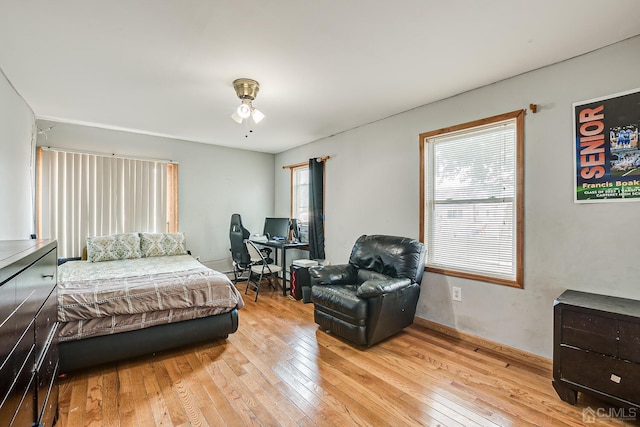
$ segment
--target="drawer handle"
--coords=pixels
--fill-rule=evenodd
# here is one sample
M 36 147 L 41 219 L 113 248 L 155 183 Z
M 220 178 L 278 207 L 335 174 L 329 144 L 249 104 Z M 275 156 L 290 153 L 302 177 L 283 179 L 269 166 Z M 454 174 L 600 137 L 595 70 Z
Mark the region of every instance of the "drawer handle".
M 53 279 L 54 275 L 53 274 L 49 274 L 47 275 L 42 275 L 42 278 L 48 278 Z

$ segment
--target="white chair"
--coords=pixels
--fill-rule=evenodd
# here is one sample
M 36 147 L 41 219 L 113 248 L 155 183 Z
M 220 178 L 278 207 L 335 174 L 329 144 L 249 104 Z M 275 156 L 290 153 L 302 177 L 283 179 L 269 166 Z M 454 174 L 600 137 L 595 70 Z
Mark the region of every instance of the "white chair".
M 269 264 L 263 253 L 261 252 L 253 242 L 249 240 L 245 240 L 246 247 L 251 259 L 249 277 L 247 281 L 247 286 L 245 290 L 246 295 L 250 287 L 256 290 L 255 302 L 257 301 L 260 289 L 261 281 L 266 277 L 269 281 L 269 285 L 274 289 L 276 289 L 272 281 L 273 276 L 282 271 L 282 267 L 274 264 Z M 255 282 L 255 276 L 258 276 L 258 280 Z

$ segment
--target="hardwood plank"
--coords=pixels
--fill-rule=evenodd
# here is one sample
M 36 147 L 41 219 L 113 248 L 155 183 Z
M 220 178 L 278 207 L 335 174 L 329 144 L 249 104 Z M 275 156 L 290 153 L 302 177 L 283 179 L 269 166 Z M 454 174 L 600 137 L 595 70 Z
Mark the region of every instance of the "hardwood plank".
M 193 356 L 193 350 L 183 351 L 182 357 L 174 359 L 179 371 L 178 374 L 187 385 L 193 397 L 197 410 L 202 414 L 207 425 L 225 425 L 224 420 L 213 404 L 212 406 L 208 394 L 200 382 L 195 379 L 198 375 L 197 370 L 194 370 L 189 360 L 189 356 Z
M 102 425 L 106 427 L 121 427 L 117 403 L 119 392 L 118 372 L 115 366 L 108 366 L 99 372 L 102 377 Z
M 499 387 L 512 390 L 513 394 L 512 398 L 519 399 L 526 401 L 528 396 L 533 392 L 537 392 L 549 394 L 554 393 L 549 381 L 545 379 L 544 383 L 535 380 L 535 378 L 528 377 L 529 381 L 524 381 L 523 375 L 512 370 L 507 373 L 507 364 L 503 362 L 498 364 L 492 368 L 483 355 L 478 355 L 476 351 L 467 350 L 467 362 L 452 364 L 451 366 L 464 372 L 471 378 L 476 372 L 482 372 L 483 376 L 493 379 L 493 385 Z M 449 360 L 461 351 L 461 348 L 453 349 L 448 349 L 442 345 L 438 345 L 431 349 L 431 355 L 437 355 L 442 360 Z M 554 408 L 547 406 L 539 406 L 537 402 L 528 405 L 538 411 L 553 412 Z M 408 346 L 402 345 L 402 354 L 409 354 L 413 351 Z M 563 406 L 558 404 L 557 409 Z M 408 341 L 409 346 L 412 341 Z
M 149 426 L 154 424 L 154 417 L 150 403 L 148 399 L 144 382 L 144 375 L 134 374 L 134 369 L 137 371 L 141 370 L 147 362 L 139 361 L 134 364 L 130 365 L 129 374 L 130 372 L 129 378 L 132 390 L 133 405 L 138 426 Z
M 293 411 L 301 411 L 306 417 L 299 425 L 308 425 L 309 421 L 313 425 L 317 425 L 313 422 L 317 409 L 316 405 L 301 397 L 297 389 L 291 387 L 277 376 L 271 369 L 271 365 L 265 362 L 270 359 L 265 356 L 261 355 L 257 348 L 254 347 L 252 343 L 247 340 L 242 339 L 237 341 L 237 346 L 242 353 L 249 355 L 253 355 L 250 370 L 260 372 L 266 383 L 265 387 L 270 386 L 274 388 L 275 392 L 292 403 L 293 407 L 288 407 Z
M 478 360 L 482 357 L 474 351 L 467 349 L 466 356 L 472 362 L 466 363 L 456 363 L 453 357 L 460 354 L 460 347 L 456 353 L 440 345 L 430 348 L 430 356 L 439 356 L 438 360 L 452 360 L 445 368 L 454 370 L 456 374 L 464 377 L 469 381 L 475 381 L 479 382 L 478 386 L 489 387 L 499 387 L 509 391 L 512 399 L 518 399 L 522 406 L 528 406 L 533 410 L 539 412 L 541 417 L 553 416 L 553 412 L 558 410 L 562 411 L 565 406 L 559 404 L 554 407 L 547 405 L 541 405 L 537 402 L 532 402 L 529 396 L 533 393 L 544 393 L 550 396 L 554 392 L 548 380 L 535 389 L 532 385 L 537 383 L 534 378 L 522 383 L 522 376 L 517 373 L 504 371 L 504 364 L 500 364 L 498 368 L 491 368 L 491 365 L 485 362 L 479 365 Z M 411 355 L 414 351 L 408 346 L 403 345 L 398 349 L 404 356 Z M 490 369 L 479 370 L 478 366 L 485 366 Z M 483 375 L 476 375 L 479 371 Z M 484 383 L 488 379 L 489 383 Z M 409 341 L 409 345 L 413 342 Z
M 540 356 L 525 352 L 515 348 L 490 341 L 484 338 L 465 333 L 449 327 L 424 319 L 416 318 L 416 324 L 452 337 L 464 342 L 473 344 L 486 349 L 493 349 L 501 358 L 506 356 L 525 363 L 530 366 L 546 370 L 551 369 L 550 364 L 550 360 Z
M 162 398 L 166 407 L 171 420 L 171 425 L 176 425 L 187 424 L 188 420 L 182 406 L 178 400 L 173 390 L 173 384 L 165 366 L 164 365 L 163 360 L 170 356 L 164 354 L 162 357 L 152 361 L 152 365 L 155 377 L 159 386 Z M 139 375 L 139 369 L 138 372 L 134 373 Z
M 416 425 L 463 426 L 584 426 L 582 411 L 587 408 L 607 410 L 611 406 L 580 393 L 576 407 L 560 401 L 551 385 L 551 367 L 540 358 L 519 354 L 512 349 L 501 355 L 499 345 L 463 339 L 416 324 L 371 348 L 357 347 L 319 329 L 313 321 L 313 305 L 294 301 L 264 287 L 257 303 L 248 297 L 241 313 L 239 330 L 225 339 L 141 359 L 70 374 L 61 380 L 58 427 L 99 426 L 225 426 L 252 425 L 297 426 L 383 426 Z M 593 420 L 596 426 L 634 425 L 614 418 L 599 417 Z
M 281 381 L 285 383 L 297 393 L 300 398 L 315 406 L 314 415 L 321 416 L 327 422 L 337 425 L 353 424 L 354 420 L 350 419 L 346 408 L 326 393 L 324 389 L 318 383 L 311 380 L 295 369 L 289 364 L 290 352 L 287 345 L 277 340 L 271 330 L 260 330 L 254 329 L 243 329 L 242 333 L 250 336 L 250 341 L 254 343 L 256 351 L 264 354 L 264 360 L 272 361 L 267 366 Z
M 103 399 L 102 392 L 103 376 L 90 376 L 87 380 L 87 395 L 85 409 L 85 426 L 102 426 L 102 403 Z
M 59 388 L 58 411 L 58 419 L 57 424 L 62 425 L 67 425 L 69 417 L 70 401 L 72 388 L 74 383 L 66 380 L 66 376 L 61 376 L 59 379 Z M 78 377 L 78 383 L 80 382 Z
M 130 378 L 132 374 L 131 369 L 125 364 L 122 369 L 118 369 L 118 379 L 120 386 L 120 390 L 117 403 L 119 410 L 121 424 L 127 426 L 138 426 L 135 409 L 133 389 Z M 70 424 L 70 426 L 74 426 L 75 424 Z M 77 424 L 79 426 L 83 424 Z
M 74 381 L 71 386 L 62 388 L 63 392 L 67 392 L 62 397 L 59 402 L 59 406 L 68 402 L 68 406 L 63 408 L 60 412 L 67 415 L 67 426 L 84 426 L 85 424 L 84 417 L 85 413 L 84 409 L 87 401 L 88 379 L 87 374 L 81 374 L 78 379 L 80 381 Z
M 143 377 L 145 392 L 155 421 L 155 425 L 168 426 L 172 424 L 168 408 L 164 399 L 162 392 L 151 363 L 145 363 L 140 366 L 139 374 Z
M 220 365 L 225 364 L 224 360 L 213 362 L 209 359 L 209 363 L 205 364 L 207 372 L 211 378 L 218 386 L 242 424 L 243 425 L 259 425 L 259 421 L 248 406 L 246 404 L 240 391 L 235 388 L 233 383 L 229 382 Z M 205 354 L 205 361 L 207 357 Z
M 461 359 L 462 363 L 455 359 L 445 356 L 438 356 L 438 348 L 430 348 L 429 354 L 421 350 L 412 356 L 426 362 L 423 366 L 425 372 L 433 377 L 438 377 L 448 381 L 453 377 L 460 388 L 468 386 L 471 391 L 471 396 L 476 397 L 475 391 L 481 391 L 483 395 L 503 411 L 518 419 L 521 424 L 530 420 L 535 425 L 550 425 L 547 417 L 537 413 L 535 409 L 518 404 L 513 401 L 514 394 L 523 393 L 525 385 L 516 391 L 508 387 L 499 381 L 487 371 L 485 367 L 480 366 L 478 371 L 471 370 L 464 366 L 465 360 Z M 403 351 L 402 347 L 396 346 L 393 351 L 387 350 L 383 346 L 380 351 L 385 350 L 387 354 L 397 361 L 401 361 L 410 356 L 409 352 Z
M 420 368 L 412 365 L 400 364 L 389 370 L 388 364 L 372 351 L 362 352 L 362 357 L 358 358 L 358 363 L 362 368 L 372 372 L 378 372 L 381 379 L 412 394 L 426 403 L 446 406 L 450 411 L 458 413 L 469 419 L 473 423 L 485 426 L 504 425 L 512 424 L 507 419 L 499 418 L 496 414 L 479 407 L 473 407 L 465 398 L 451 393 L 446 390 L 449 385 L 448 380 L 438 382 L 433 378 L 424 378 L 420 373 Z M 351 347 L 342 345 L 326 346 L 342 357 L 350 359 L 357 356 Z
M 198 426 L 208 425 L 204 415 L 200 410 L 200 406 L 198 400 L 193 394 L 193 390 L 198 390 L 197 386 L 193 382 L 189 381 L 189 376 L 184 376 L 185 372 L 181 372 L 178 364 L 182 359 L 178 353 L 178 357 L 166 358 L 163 360 L 164 366 L 169 374 L 169 378 L 172 384 L 172 388 L 178 401 L 181 405 L 187 417 L 189 425 Z M 183 367 L 189 366 L 187 361 L 182 363 Z

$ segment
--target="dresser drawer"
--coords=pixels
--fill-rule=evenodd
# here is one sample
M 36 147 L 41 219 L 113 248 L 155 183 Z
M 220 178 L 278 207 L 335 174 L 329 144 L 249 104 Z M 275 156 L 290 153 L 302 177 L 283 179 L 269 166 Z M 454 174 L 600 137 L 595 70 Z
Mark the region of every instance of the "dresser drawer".
M 56 252 L 52 251 L 37 261 L 16 278 L 17 282 L 16 301 L 18 306 L 17 315 L 18 315 L 17 322 L 25 322 L 25 318 L 33 318 L 34 314 L 38 312 L 45 302 L 56 285 Z
M 12 421 L 10 424 L 3 424 L 13 427 L 33 426 L 34 410 L 34 402 L 32 389 L 33 377 L 31 375 L 31 380 L 22 396 Z
M 640 323 L 632 323 L 624 321 L 619 321 L 619 331 L 618 354 L 620 358 L 635 362 L 640 364 Z
M 33 341 L 34 331 L 34 322 L 32 321 L 27 329 L 17 342 L 14 340 L 14 346 L 9 353 L 0 368 L 0 404 L 6 399 L 9 394 L 13 393 L 16 388 L 24 386 L 26 376 L 25 372 L 29 374 L 34 370 L 35 364 L 35 359 L 33 353 L 35 345 Z
M 56 383 L 56 378 L 58 375 L 58 368 L 59 366 L 56 353 L 56 358 L 52 365 L 47 368 L 46 374 L 38 377 L 38 397 L 37 404 L 39 407 L 39 415 L 38 420 L 40 426 L 49 426 L 53 425 L 53 421 L 57 412 L 58 405 L 59 389 Z
M 36 317 L 35 326 L 36 360 L 40 359 L 50 339 L 57 342 L 57 334 L 51 337 L 52 330 L 57 326 L 57 294 L 54 288 L 52 291 Z
M 630 402 L 640 402 L 640 366 L 634 363 L 591 352 L 566 347 L 561 348 L 562 355 L 561 370 L 563 380 L 567 380 Z
M 36 398 L 39 416 L 41 416 L 46 412 L 48 404 L 57 406 L 57 388 L 53 388 L 57 376 L 58 362 L 59 358 L 57 345 L 55 345 L 56 336 L 51 336 L 51 345 L 46 346 L 46 352 L 43 356 L 36 370 L 37 384 L 36 388 L 37 394 Z
M 565 344 L 571 346 L 593 351 L 608 355 L 615 356 L 617 352 L 617 332 L 618 326 L 616 320 L 611 318 L 585 312 L 566 309 L 562 313 L 561 344 Z
M 31 397 L 29 400 L 33 401 L 33 364 L 33 355 L 34 345 L 30 345 L 28 353 L 25 356 L 24 360 L 19 364 L 15 374 L 6 379 L 3 377 L 2 381 L 10 383 L 7 392 L 3 394 L 2 401 L 0 405 L 0 425 L 9 425 L 9 422 L 20 405 L 26 389 Z M 31 402 L 32 419 L 33 417 L 33 402 Z
M 24 327 L 18 328 L 13 320 L 14 318 L 16 305 L 15 303 L 16 281 L 13 279 L 0 286 L 0 399 L 4 396 L 3 389 L 6 393 L 6 387 L 1 386 L 7 380 L 2 376 L 3 372 L 2 370 L 6 363 L 7 359 L 14 349 L 17 341 L 21 337 L 18 333 L 18 329 L 24 330 Z
M 0 241 L 1 262 L 0 271 L 0 427 L 31 427 L 37 424 L 39 414 L 50 426 L 57 411 L 58 389 L 56 384 L 57 348 L 57 314 L 56 310 L 57 254 L 56 242 L 52 240 L 16 240 L 12 241 Z M 42 381 L 42 393 L 38 395 L 38 380 Z M 42 368 L 42 379 L 38 375 L 37 366 Z
M 14 323 L 8 320 L 12 317 L 16 307 L 16 279 L 12 279 L 0 285 L 0 344 L 8 338 L 16 329 Z

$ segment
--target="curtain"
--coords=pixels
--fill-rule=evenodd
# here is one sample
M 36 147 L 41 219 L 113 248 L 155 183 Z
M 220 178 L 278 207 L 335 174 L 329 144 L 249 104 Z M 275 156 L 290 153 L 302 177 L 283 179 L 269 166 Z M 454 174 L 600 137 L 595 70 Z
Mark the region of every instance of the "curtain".
M 58 240 L 58 257 L 80 256 L 85 245 L 86 237 L 129 232 L 164 232 L 173 227 L 168 225 L 168 218 L 176 214 L 168 205 L 174 199 L 168 185 L 174 181 L 168 178 L 167 162 L 130 159 L 82 153 L 40 149 L 38 166 L 38 236 L 45 238 L 54 238 Z
M 310 259 L 325 259 L 324 232 L 324 162 L 314 158 L 309 160 L 309 241 Z

